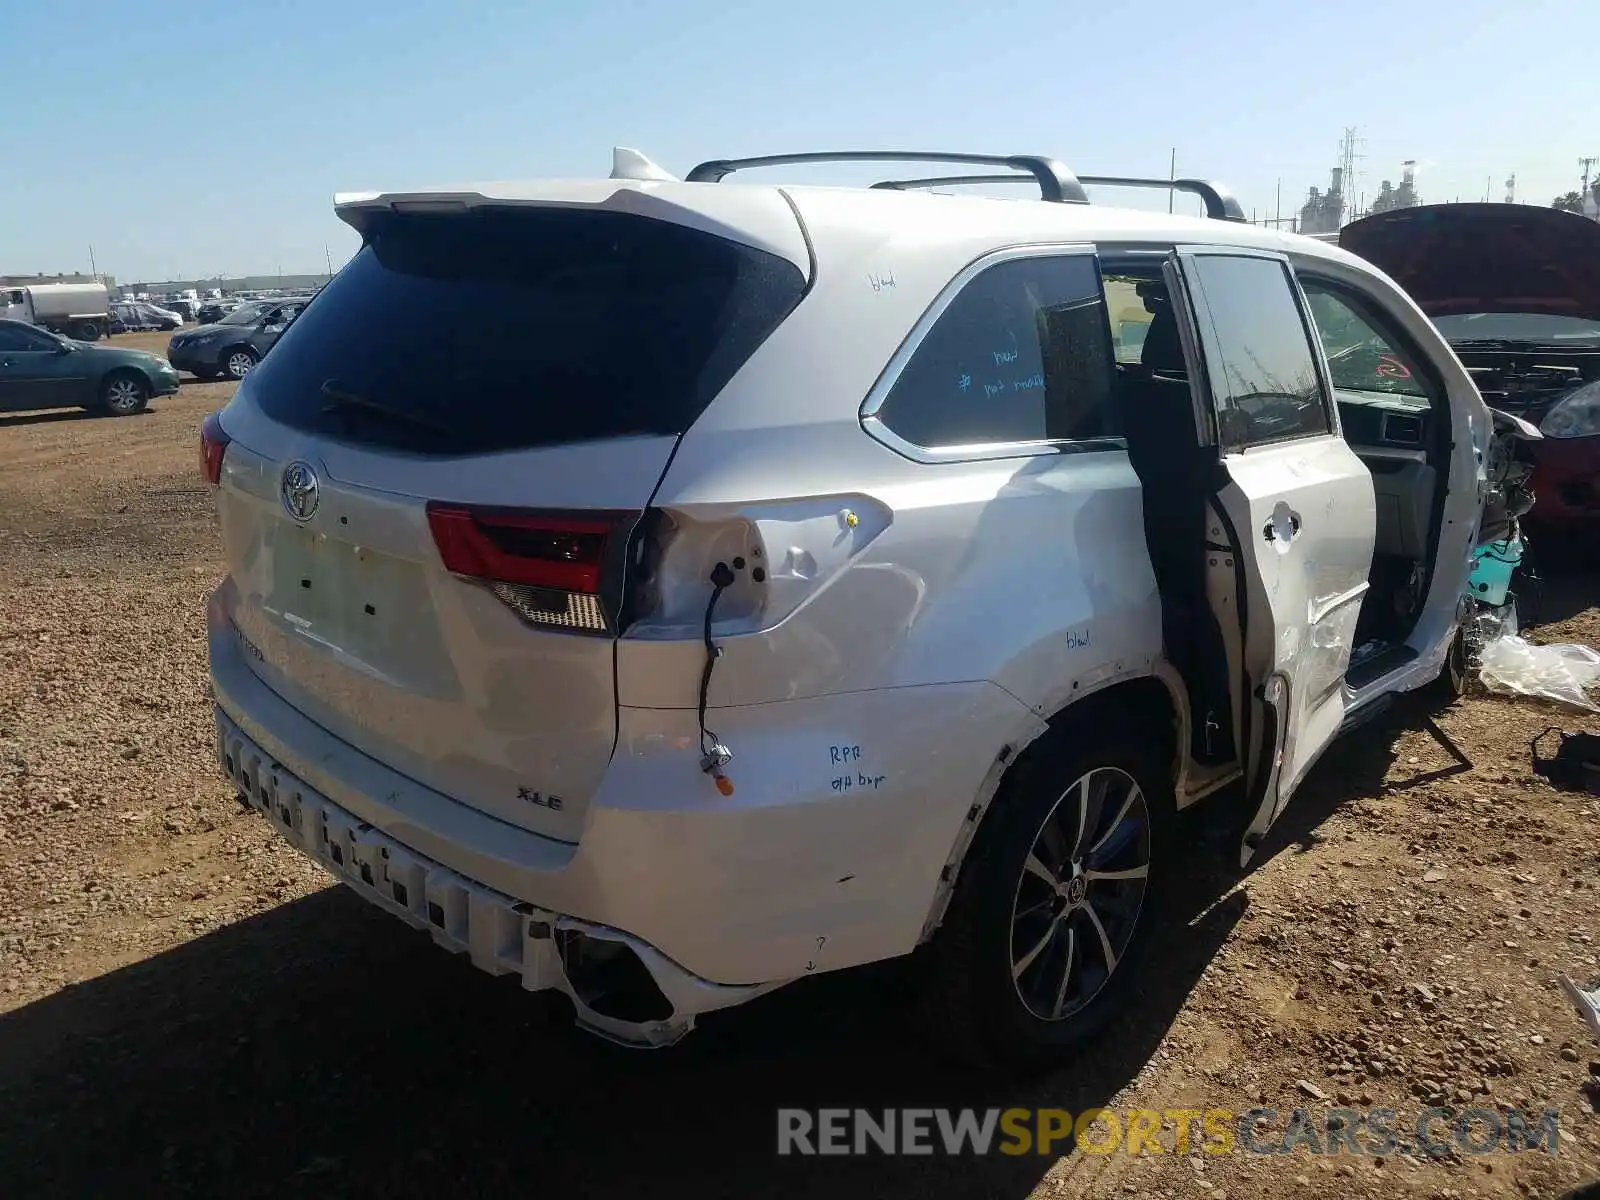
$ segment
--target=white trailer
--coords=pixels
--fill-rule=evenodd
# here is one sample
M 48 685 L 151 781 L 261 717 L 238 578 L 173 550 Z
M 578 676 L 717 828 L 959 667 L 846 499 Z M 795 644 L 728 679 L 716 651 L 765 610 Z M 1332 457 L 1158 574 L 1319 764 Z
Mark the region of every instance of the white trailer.
M 108 326 L 109 292 L 103 283 L 37 284 L 7 289 L 4 293 L 4 317 L 22 321 L 82 340 L 91 341 L 98 339 Z

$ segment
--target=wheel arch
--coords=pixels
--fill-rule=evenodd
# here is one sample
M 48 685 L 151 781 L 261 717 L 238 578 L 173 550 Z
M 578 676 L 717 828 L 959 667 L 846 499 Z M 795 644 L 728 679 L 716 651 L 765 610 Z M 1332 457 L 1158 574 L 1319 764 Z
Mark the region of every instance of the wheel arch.
M 138 366 L 125 362 L 115 364 L 102 371 L 95 383 L 97 394 L 103 394 L 110 383 L 119 378 L 133 378 L 141 382 L 148 390 L 153 391 L 153 380 Z
M 1187 760 L 1180 749 L 1188 744 L 1189 712 L 1180 677 L 1167 663 L 1155 663 L 1153 673 L 1121 677 L 1065 701 L 1024 739 L 1016 739 L 1002 747 L 970 807 L 939 878 L 938 886 L 918 941 L 928 942 L 942 921 L 971 850 L 997 805 L 1004 803 L 1004 782 L 1019 763 L 1042 744 L 1072 732 L 1092 734 L 1098 730 L 1125 729 L 1131 724 L 1142 726 L 1161 739 L 1162 759 L 1170 763 L 1175 794 L 1181 797 Z

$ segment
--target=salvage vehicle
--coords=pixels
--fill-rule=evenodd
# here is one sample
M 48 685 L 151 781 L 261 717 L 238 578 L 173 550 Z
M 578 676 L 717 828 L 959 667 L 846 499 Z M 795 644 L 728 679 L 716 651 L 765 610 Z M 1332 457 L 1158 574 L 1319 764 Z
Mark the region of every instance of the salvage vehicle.
M 1435 205 L 1393 210 L 1356 221 L 1341 230 L 1340 245 L 1377 265 L 1407 291 L 1435 323 L 1474 378 L 1487 404 L 1537 426 L 1543 438 L 1528 448 L 1534 468 L 1528 488 L 1538 496 L 1537 525 L 1553 532 L 1600 535 L 1600 223 L 1568 212 L 1532 206 L 1485 203 Z
M 75 407 L 110 416 L 126 416 L 142 411 L 152 397 L 174 394 L 180 389 L 178 375 L 164 359 L 146 351 L 90 344 L 63 337 L 21 322 L 0 319 L 0 412 Z
M 569 997 L 581 1027 L 635 1047 L 672 1044 L 699 1018 L 817 973 L 915 954 L 926 1016 L 943 1047 L 974 1062 L 1026 1071 L 1056 1063 L 1138 1005 L 1159 965 L 1152 937 L 1180 859 L 1179 811 L 1217 795 L 1243 867 L 1332 740 L 1400 694 L 1440 679 L 1461 621 L 1495 431 L 1480 392 L 1427 316 L 1385 275 L 1339 247 L 1250 225 L 1224 187 L 1203 181 L 1080 176 L 1050 157 L 850 150 L 704 162 L 679 180 L 637 152 L 617 150 L 611 178 L 340 195 L 335 208 L 363 246 L 201 431 L 200 463 L 215 496 L 229 572 L 207 603 L 219 766 L 279 833 L 369 900 L 493 973 Z M 725 183 L 746 170 L 862 161 L 952 163 L 964 174 L 886 179 L 868 188 Z M 1323 320 L 1348 343 L 1375 341 L 1408 373 L 1404 391 L 1336 373 L 1324 351 Z M 1178 188 L 1201 197 L 1206 217 L 1089 204 L 1088 186 Z M 1039 188 L 1039 203 L 940 192 L 1019 177 Z

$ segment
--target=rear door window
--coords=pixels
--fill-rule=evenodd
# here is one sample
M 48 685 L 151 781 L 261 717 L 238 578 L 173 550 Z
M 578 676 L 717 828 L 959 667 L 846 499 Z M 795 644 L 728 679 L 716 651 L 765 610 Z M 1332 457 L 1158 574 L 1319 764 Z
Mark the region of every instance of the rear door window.
M 420 454 L 476 454 L 612 437 L 682 434 L 799 300 L 806 285 L 800 269 L 785 259 L 695 229 L 632 215 L 583 210 L 519 208 L 446 216 L 392 214 L 379 224 L 353 260 L 294 321 L 250 377 L 249 394 L 268 415 L 292 427 L 347 441 L 389 446 Z

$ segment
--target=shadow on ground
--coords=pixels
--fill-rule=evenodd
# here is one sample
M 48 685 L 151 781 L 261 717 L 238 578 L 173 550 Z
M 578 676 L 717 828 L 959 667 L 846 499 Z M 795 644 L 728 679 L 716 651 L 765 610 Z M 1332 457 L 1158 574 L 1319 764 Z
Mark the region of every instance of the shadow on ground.
M 710 1196 L 1027 1196 L 1050 1159 L 777 1158 L 775 1151 L 778 1107 L 1051 1106 L 1078 1111 L 1107 1101 L 1142 1068 L 1244 907 L 1242 894 L 1211 905 L 1224 877 L 1208 875 L 1196 855 L 1188 918 L 1173 921 L 1143 1006 L 1092 1059 L 1051 1079 L 1001 1086 L 955 1073 L 907 1030 L 904 967 L 813 979 L 702 1024 L 680 1047 L 651 1053 L 618 1049 L 573 1031 L 563 1013 L 434 949 L 431 943 L 341 889 L 329 889 L 0 1017 L 0 1153 L 9 1194 L 496 1195 L 629 1196 L 678 1176 Z
M 0 413 L 0 429 L 17 428 L 40 424 L 54 424 L 88 419 L 100 415 L 81 408 L 59 408 L 10 414 Z

